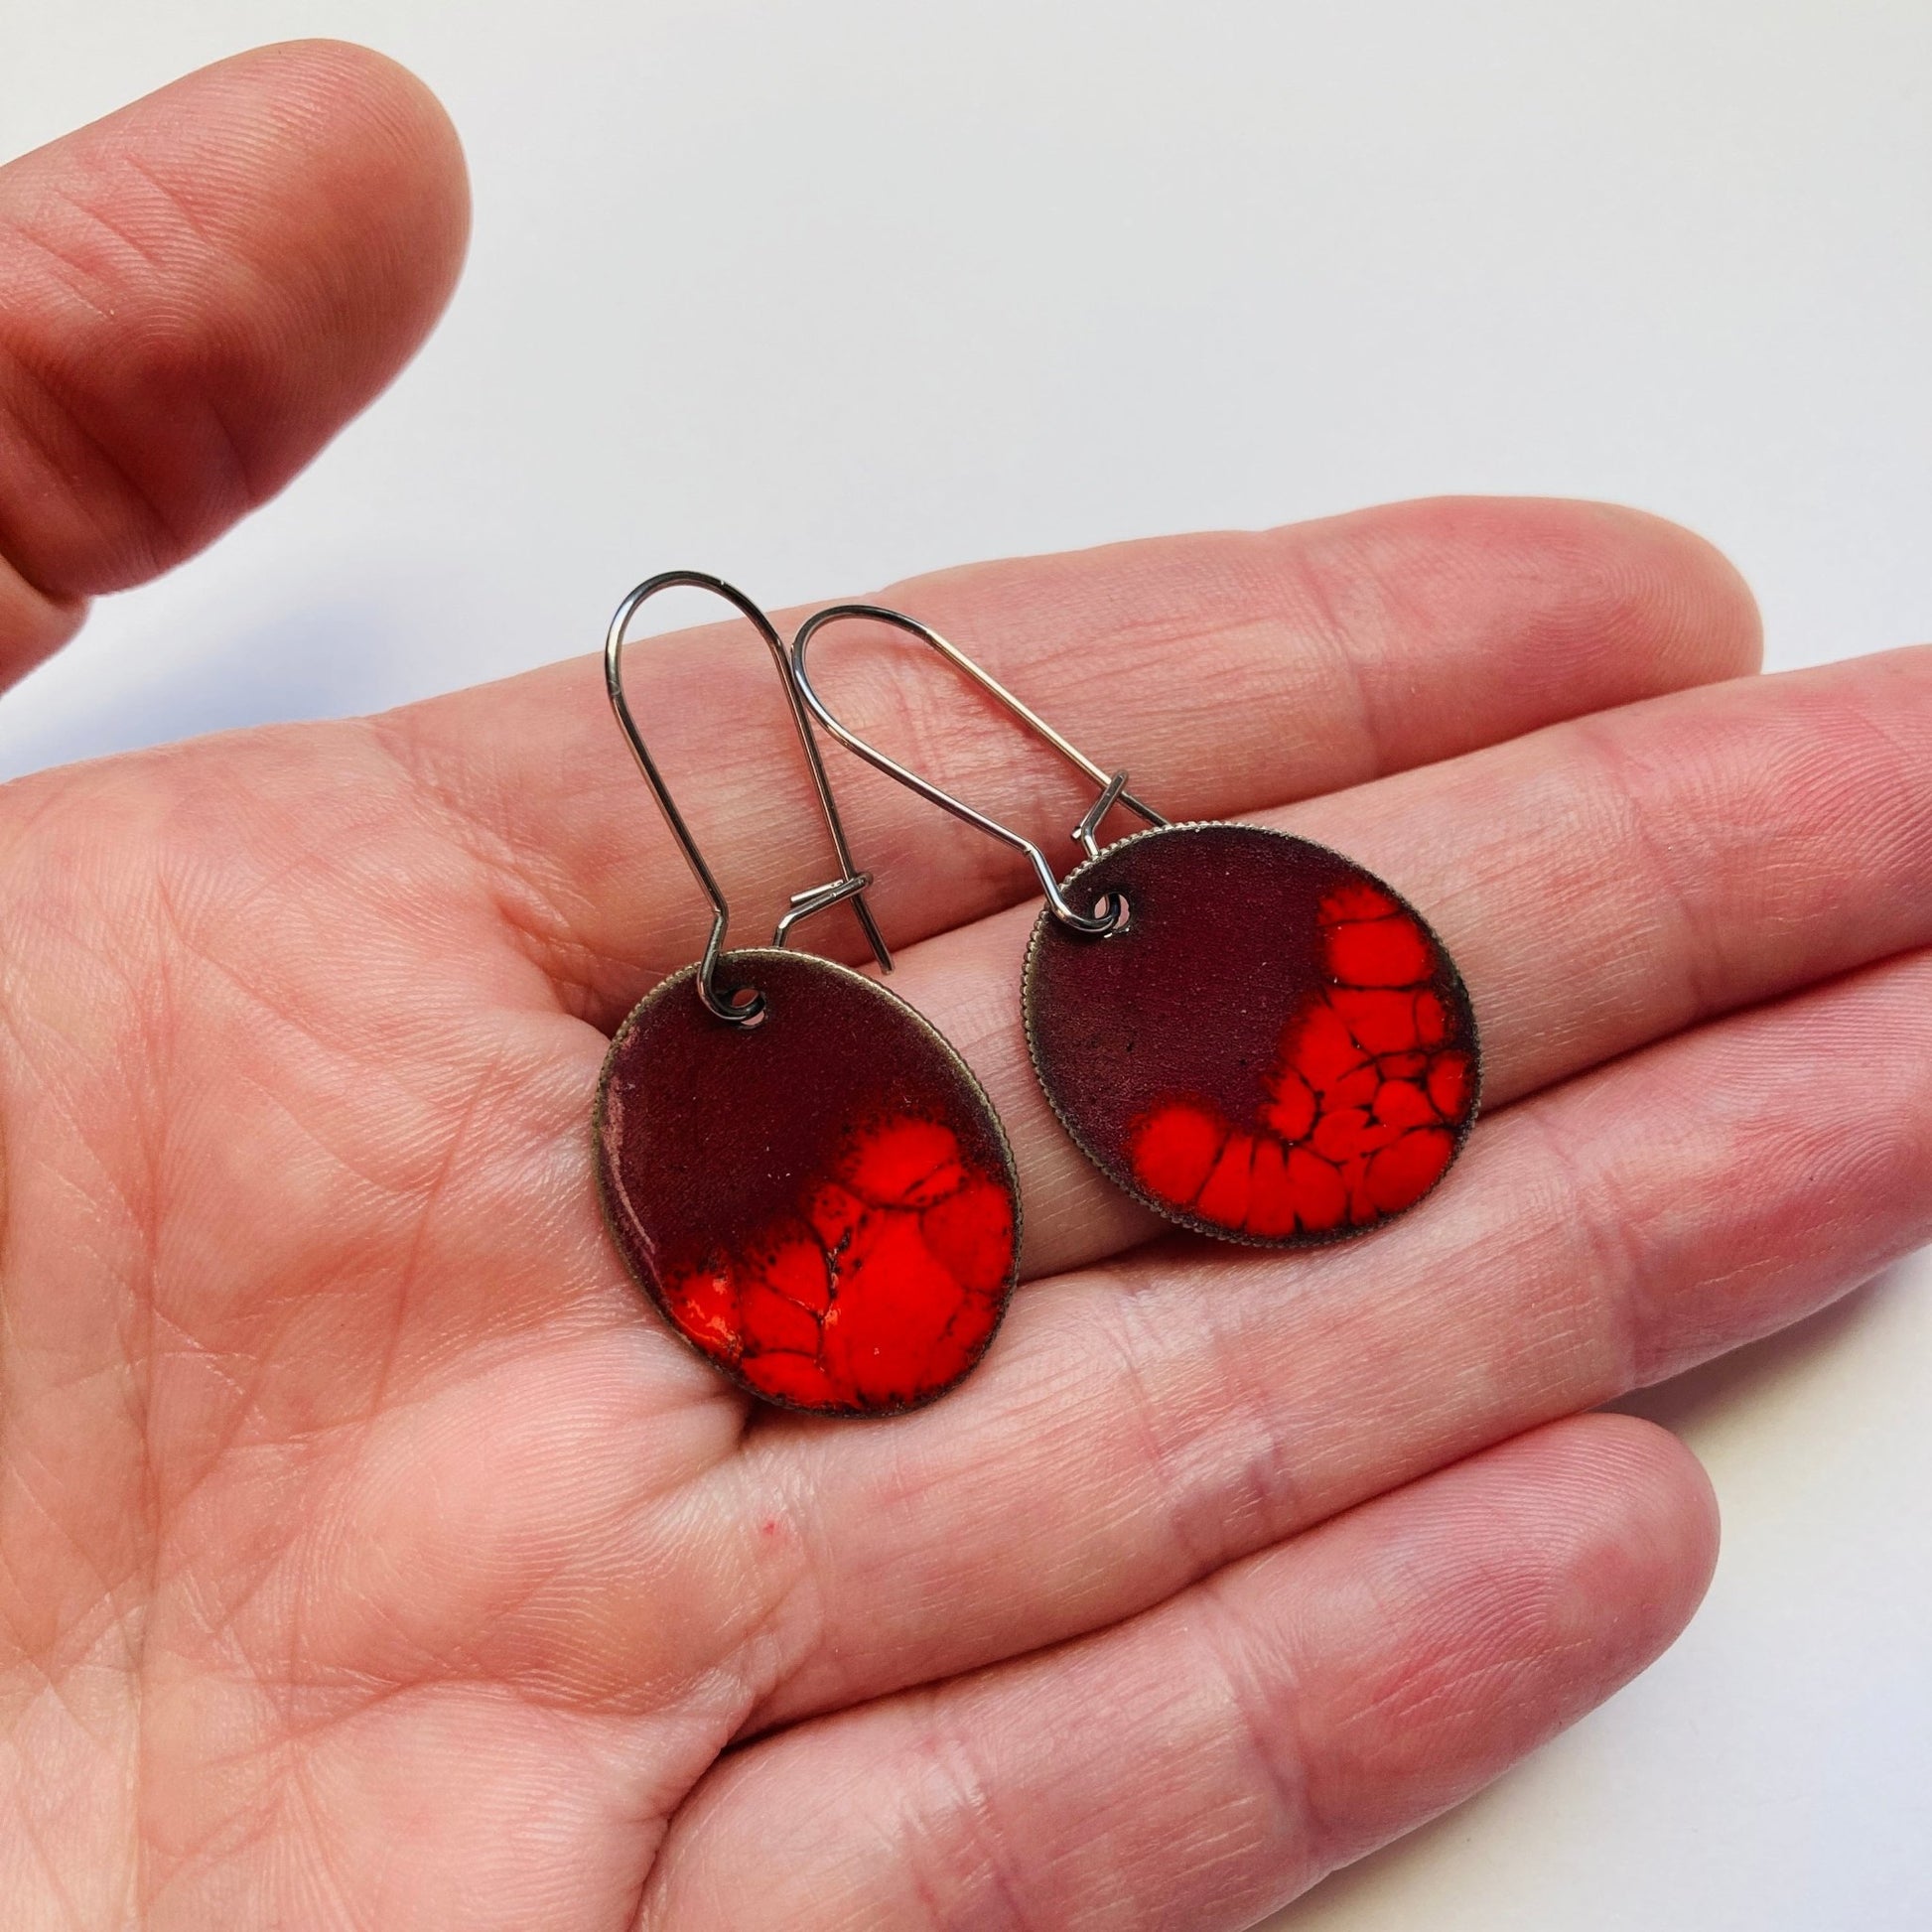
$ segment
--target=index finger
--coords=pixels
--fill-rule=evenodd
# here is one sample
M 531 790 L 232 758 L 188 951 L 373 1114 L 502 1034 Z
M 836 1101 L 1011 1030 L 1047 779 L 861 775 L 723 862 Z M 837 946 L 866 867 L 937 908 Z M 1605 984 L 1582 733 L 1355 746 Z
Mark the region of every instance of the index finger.
M 1683 529 L 1629 510 L 1554 500 L 1446 499 L 1388 506 L 1265 532 L 1212 533 L 956 570 L 902 584 L 882 596 L 947 633 L 1106 767 L 1129 766 L 1137 790 L 1174 820 L 1253 812 L 1464 752 L 1570 717 L 1752 670 L 1759 634 L 1750 595 L 1718 553 Z M 506 900 L 577 1009 L 610 1024 L 654 980 L 697 956 L 704 909 L 610 718 L 597 666 L 581 659 L 388 715 L 378 727 L 464 835 L 505 875 Z M 762 943 L 791 894 L 826 878 L 829 850 L 786 709 L 763 651 L 720 625 L 637 650 L 625 675 L 656 759 L 734 905 L 736 943 Z M 944 666 L 902 636 L 831 634 L 814 680 L 856 731 L 1056 851 L 1091 799 L 1080 780 Z M 858 864 L 879 877 L 871 900 L 894 943 L 909 942 L 1031 896 L 1026 862 L 834 749 L 827 753 Z M 852 958 L 856 929 L 832 914 L 807 943 Z

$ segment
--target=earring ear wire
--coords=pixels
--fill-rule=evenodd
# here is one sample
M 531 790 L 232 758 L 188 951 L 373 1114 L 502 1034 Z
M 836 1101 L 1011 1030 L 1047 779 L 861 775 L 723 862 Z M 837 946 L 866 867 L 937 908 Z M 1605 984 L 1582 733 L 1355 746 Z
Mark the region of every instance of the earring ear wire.
M 893 970 L 893 959 L 864 897 L 873 876 L 857 870 L 830 783 L 796 684 L 792 658 L 768 617 L 744 593 L 715 575 L 693 571 L 669 571 L 653 576 L 634 588 L 619 605 L 608 629 L 605 650 L 606 687 L 614 713 L 665 820 L 713 910 L 712 927 L 696 977 L 699 997 L 713 1017 L 746 1028 L 762 1018 L 763 1000 L 755 990 L 747 1000 L 720 991 L 716 983 L 717 964 L 724 950 L 730 919 L 729 902 L 648 750 L 625 695 L 621 662 L 628 625 L 641 606 L 658 593 L 675 587 L 704 590 L 730 603 L 754 625 L 774 659 L 841 870 L 840 879 L 793 896 L 775 930 L 773 945 L 783 949 L 797 923 L 832 905 L 849 899 L 875 958 L 885 973 Z
M 1082 913 L 1066 898 L 1054 870 L 1037 844 L 897 761 L 856 734 L 830 710 L 811 683 L 805 663 L 810 639 L 823 627 L 841 621 L 868 620 L 891 625 L 926 643 L 1102 789 L 1070 837 L 1092 858 L 1098 854 L 1098 825 L 1116 802 L 1127 807 L 1156 829 L 1169 822 L 1127 789 L 1127 771 L 1109 774 L 958 647 L 922 621 L 895 610 L 861 603 L 824 608 L 806 621 L 794 637 L 791 658 L 794 685 L 819 723 L 845 748 L 940 808 L 1025 855 L 1035 873 L 1053 917 L 1069 929 L 1086 936 L 1104 936 L 1118 929 L 1128 909 L 1118 896 L 1100 899 L 1091 915 Z

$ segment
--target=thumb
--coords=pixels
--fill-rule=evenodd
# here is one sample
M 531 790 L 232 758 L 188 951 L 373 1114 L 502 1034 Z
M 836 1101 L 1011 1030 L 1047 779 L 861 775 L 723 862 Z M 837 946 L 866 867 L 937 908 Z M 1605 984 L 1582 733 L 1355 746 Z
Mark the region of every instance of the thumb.
M 303 42 L 261 49 L 212 66 L 0 169 L 0 686 L 12 682 L 76 629 L 88 596 L 142 582 L 192 554 L 280 488 L 396 374 L 443 309 L 458 274 L 468 230 L 468 188 L 458 137 L 438 102 L 414 76 L 377 54 L 343 43 Z

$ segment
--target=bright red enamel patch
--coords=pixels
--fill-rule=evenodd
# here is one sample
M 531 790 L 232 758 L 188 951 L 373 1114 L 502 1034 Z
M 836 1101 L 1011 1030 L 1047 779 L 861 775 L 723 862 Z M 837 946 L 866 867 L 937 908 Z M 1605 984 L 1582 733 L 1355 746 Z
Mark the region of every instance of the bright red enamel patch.
M 1042 916 L 1029 960 L 1026 1019 L 1035 1063 L 1056 1111 L 1095 1163 L 1144 1199 L 1187 1225 L 1251 1242 L 1286 1245 L 1332 1239 L 1372 1227 L 1414 1204 L 1442 1178 L 1466 1135 L 1478 1093 L 1476 1033 L 1464 988 L 1440 944 L 1414 909 L 1349 860 L 1309 842 L 1245 826 L 1170 827 L 1122 841 L 1067 882 L 1085 898 L 1119 892 L 1133 908 L 1125 930 L 1106 939 L 1073 935 Z
M 812 1190 L 803 1215 L 779 1221 L 762 1239 L 667 1280 L 663 1294 L 669 1313 L 690 1340 L 761 1394 L 796 1406 L 849 1412 L 911 1406 L 952 1383 L 978 1358 L 998 1321 L 1014 1257 L 1015 1221 L 1004 1177 L 967 1168 L 952 1130 L 939 1123 L 902 1118 L 855 1133 L 833 1176 Z
M 1437 1182 L 1451 1161 L 1470 1097 L 1469 1056 L 1444 1043 L 1443 1005 L 1428 984 L 1437 967 L 1434 945 L 1418 920 L 1373 886 L 1348 885 L 1322 898 L 1318 913 L 1324 962 L 1334 986 L 1312 993 L 1284 1029 L 1278 1062 L 1264 1081 L 1269 1096 L 1256 1123 L 1236 1126 L 1211 1104 L 1185 1098 L 1159 1103 L 1128 1130 L 1134 1174 L 1148 1192 L 1194 1217 L 1229 1231 L 1263 1239 L 1366 1227 L 1413 1204 Z
M 632 1273 L 683 1337 L 743 1388 L 771 1402 L 824 1414 L 887 1415 L 929 1401 L 973 1368 L 995 1331 L 1017 1275 L 1018 1195 L 1009 1150 L 990 1106 L 960 1059 L 920 1018 L 870 979 L 808 956 L 761 949 L 725 955 L 726 984 L 755 986 L 766 999 L 759 1026 L 737 1030 L 711 1017 L 696 999 L 689 972 L 661 985 L 626 1019 L 608 1055 L 597 1115 L 600 1189 L 613 1238 Z

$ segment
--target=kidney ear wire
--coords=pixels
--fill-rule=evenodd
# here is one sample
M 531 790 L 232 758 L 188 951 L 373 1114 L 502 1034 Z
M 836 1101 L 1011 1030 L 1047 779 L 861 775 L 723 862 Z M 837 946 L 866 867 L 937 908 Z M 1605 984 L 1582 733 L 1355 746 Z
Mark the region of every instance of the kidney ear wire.
M 1118 931 L 1129 912 L 1124 898 L 1110 895 L 1097 902 L 1091 914 L 1079 911 L 1066 897 L 1054 869 L 1038 845 L 890 757 L 851 730 L 828 707 L 812 685 L 807 669 L 807 650 L 812 636 L 834 621 L 867 620 L 893 626 L 927 644 L 1101 788 L 1094 802 L 1070 836 L 1092 859 L 1098 855 L 1097 827 L 1116 802 L 1135 812 L 1151 827 L 1164 828 L 1169 822 L 1129 790 L 1126 770 L 1107 773 L 964 652 L 928 625 L 902 613 L 877 606 L 850 603 L 819 610 L 799 628 L 792 646 L 792 674 L 797 692 L 825 730 L 850 751 L 938 807 L 1028 857 L 1054 919 L 1071 931 L 1095 938 Z
M 793 669 L 793 660 L 767 616 L 741 591 L 716 576 L 694 570 L 659 573 L 634 588 L 618 607 L 606 635 L 605 664 L 607 691 L 618 722 L 665 820 L 713 911 L 712 927 L 696 977 L 699 998 L 713 1017 L 739 1027 L 755 1026 L 763 1015 L 763 996 L 751 988 L 728 994 L 717 986 L 717 971 L 731 920 L 728 900 L 649 752 L 626 697 L 621 676 L 621 655 L 628 625 L 641 606 L 661 591 L 677 587 L 704 590 L 730 603 L 753 624 L 774 658 L 840 868 L 839 879 L 793 896 L 776 928 L 772 944 L 782 949 L 799 922 L 834 904 L 849 900 L 874 955 L 884 972 L 892 971 L 893 959 L 864 896 L 874 879 L 856 866 Z

